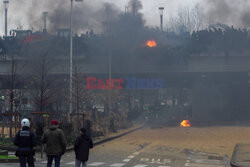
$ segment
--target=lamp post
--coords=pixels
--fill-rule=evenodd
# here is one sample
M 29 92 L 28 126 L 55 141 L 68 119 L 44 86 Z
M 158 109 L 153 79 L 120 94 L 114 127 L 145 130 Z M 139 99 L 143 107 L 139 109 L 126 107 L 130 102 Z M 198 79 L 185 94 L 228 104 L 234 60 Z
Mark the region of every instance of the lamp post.
M 160 28 L 162 32 L 163 30 L 163 17 L 164 7 L 159 7 L 160 17 Z
M 5 36 L 7 36 L 7 15 L 9 4 L 9 0 L 3 0 L 5 11 Z
M 47 31 L 47 20 L 48 12 L 44 12 L 42 13 L 43 15 L 44 25 L 43 32 L 46 33 Z
M 69 109 L 69 112 L 71 115 L 72 111 L 72 72 L 73 64 L 72 60 L 73 56 L 73 46 L 72 31 L 72 26 L 73 22 L 72 24 L 73 20 L 72 18 L 73 10 L 73 2 L 74 0 L 70 0 L 71 2 L 70 18 L 70 70 L 69 68 L 70 74 L 70 83 L 69 87 L 70 91 Z M 83 2 L 83 0 L 75 0 L 77 2 Z

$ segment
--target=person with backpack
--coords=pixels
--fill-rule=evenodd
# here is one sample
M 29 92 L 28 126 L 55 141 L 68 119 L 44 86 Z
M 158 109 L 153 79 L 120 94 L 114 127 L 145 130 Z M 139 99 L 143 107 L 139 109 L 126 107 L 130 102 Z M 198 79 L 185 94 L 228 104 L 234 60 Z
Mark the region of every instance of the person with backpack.
M 85 128 L 81 128 L 80 130 L 80 134 L 77 138 L 74 145 L 74 149 L 76 157 L 75 163 L 75 167 L 80 167 L 82 163 L 82 167 L 87 167 L 87 163 L 89 156 L 89 149 L 93 148 L 93 142 L 91 138 L 86 134 L 86 130 Z
M 35 151 L 34 148 L 37 144 L 36 138 L 34 134 L 30 129 L 30 121 L 26 118 L 24 118 L 21 122 L 22 130 L 19 131 L 16 135 L 14 141 L 14 146 L 15 144 L 18 148 L 16 152 L 16 156 L 19 157 L 20 167 L 26 167 L 26 163 L 28 163 L 28 167 L 35 167 L 34 162 L 33 156 L 35 155 Z

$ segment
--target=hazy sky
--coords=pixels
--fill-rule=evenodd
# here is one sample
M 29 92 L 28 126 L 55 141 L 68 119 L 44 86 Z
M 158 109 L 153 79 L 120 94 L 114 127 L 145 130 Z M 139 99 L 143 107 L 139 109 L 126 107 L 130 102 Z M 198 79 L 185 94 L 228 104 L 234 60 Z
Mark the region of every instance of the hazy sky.
M 28 21 L 29 15 L 36 15 L 41 19 L 40 14 L 41 16 L 42 11 L 46 10 L 46 5 L 48 5 L 48 2 L 53 3 L 59 0 L 10 0 L 9 11 L 9 17 L 8 21 L 9 23 L 8 30 L 15 29 L 22 25 L 24 29 L 29 29 L 32 27 L 28 25 Z M 161 6 L 165 7 L 164 13 L 166 16 L 175 15 L 177 8 L 181 6 L 194 5 L 199 0 L 140 0 L 143 4 L 143 8 L 142 12 L 146 21 L 146 24 L 150 26 L 159 26 L 159 14 L 158 7 Z M 92 6 L 96 6 L 100 7 L 101 2 L 108 2 L 113 3 L 123 11 L 125 7 L 129 0 L 84 0 L 84 3 L 74 5 L 86 5 L 87 3 Z M 1 10 L 0 29 L 1 29 L 0 33 L 2 34 L 4 27 L 4 12 L 3 5 L 1 2 Z M 65 5 L 69 6 L 71 0 L 61 0 L 59 1 L 65 4 Z M 41 26 L 38 26 L 42 29 L 42 20 L 38 19 L 37 21 Z

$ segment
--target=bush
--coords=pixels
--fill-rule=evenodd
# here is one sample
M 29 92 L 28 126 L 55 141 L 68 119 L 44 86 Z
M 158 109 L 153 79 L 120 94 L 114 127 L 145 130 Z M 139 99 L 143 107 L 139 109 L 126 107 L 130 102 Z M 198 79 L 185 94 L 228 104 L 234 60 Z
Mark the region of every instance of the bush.
M 78 135 L 78 133 L 73 130 L 73 127 L 71 123 L 61 123 L 59 129 L 60 127 L 63 131 L 66 137 L 67 145 L 71 145 L 74 144 L 75 140 Z

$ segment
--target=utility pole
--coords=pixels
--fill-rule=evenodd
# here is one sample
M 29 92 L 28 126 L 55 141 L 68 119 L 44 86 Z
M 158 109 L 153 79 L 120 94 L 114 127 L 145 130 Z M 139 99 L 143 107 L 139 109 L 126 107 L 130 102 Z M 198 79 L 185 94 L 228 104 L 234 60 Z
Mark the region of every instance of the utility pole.
M 162 32 L 163 30 L 163 17 L 164 7 L 159 7 L 160 17 L 160 28 Z
M 70 99 L 69 110 L 69 114 L 73 113 L 72 112 L 72 63 L 73 51 L 73 47 L 72 32 L 72 20 L 73 4 L 73 0 L 71 0 L 71 4 L 70 17 L 70 86 L 69 84 L 70 88 Z
M 70 17 L 70 70 L 69 68 L 70 74 L 70 80 L 69 91 L 70 95 L 69 106 L 69 114 L 73 113 L 72 112 L 72 75 L 73 61 L 72 63 L 73 55 L 73 44 L 72 33 L 72 29 L 73 15 L 72 17 L 73 11 L 73 0 L 69 0 L 71 1 Z M 83 2 L 83 0 L 74 0 L 77 2 Z
M 5 11 L 5 36 L 9 35 L 8 34 L 7 31 L 8 33 L 7 26 L 7 16 L 9 4 L 9 0 L 3 0 Z

